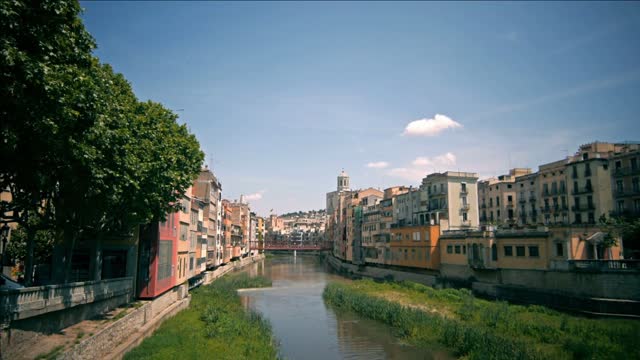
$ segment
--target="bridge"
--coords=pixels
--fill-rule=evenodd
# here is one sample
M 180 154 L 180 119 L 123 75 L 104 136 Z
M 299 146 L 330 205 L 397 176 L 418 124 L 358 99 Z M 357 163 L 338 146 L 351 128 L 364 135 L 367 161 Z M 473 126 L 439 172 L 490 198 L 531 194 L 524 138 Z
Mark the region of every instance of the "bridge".
M 265 244 L 264 246 L 252 245 L 250 248 L 251 250 L 268 251 L 312 251 L 331 250 L 331 244 L 322 244 L 304 245 L 281 243 L 275 244 Z

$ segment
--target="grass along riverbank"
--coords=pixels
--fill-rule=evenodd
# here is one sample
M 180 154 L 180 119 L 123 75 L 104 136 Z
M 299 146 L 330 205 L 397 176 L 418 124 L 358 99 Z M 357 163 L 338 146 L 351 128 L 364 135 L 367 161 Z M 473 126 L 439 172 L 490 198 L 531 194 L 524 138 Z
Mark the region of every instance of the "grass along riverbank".
M 205 358 L 226 359 L 277 359 L 277 351 L 270 325 L 258 313 L 244 310 L 236 289 L 247 288 L 268 287 L 272 285 L 269 279 L 261 277 L 250 278 L 246 273 L 233 273 L 216 280 L 211 285 L 199 287 L 191 293 L 192 299 L 189 307 L 163 323 L 157 331 L 125 356 L 126 360 L 141 359 L 201 359 Z
M 388 283 L 378 283 L 371 280 L 359 280 L 351 283 L 329 283 L 325 289 L 322 297 L 333 306 L 354 311 L 366 317 L 386 323 L 394 327 L 399 337 L 413 345 L 427 347 L 437 342 L 447 347 L 457 356 L 475 359 L 640 359 L 640 349 L 637 345 L 640 328 L 640 320 L 592 319 L 568 315 L 539 306 L 522 306 L 476 299 L 467 289 L 458 290 L 452 289 L 437 290 L 430 287 L 410 282 Z

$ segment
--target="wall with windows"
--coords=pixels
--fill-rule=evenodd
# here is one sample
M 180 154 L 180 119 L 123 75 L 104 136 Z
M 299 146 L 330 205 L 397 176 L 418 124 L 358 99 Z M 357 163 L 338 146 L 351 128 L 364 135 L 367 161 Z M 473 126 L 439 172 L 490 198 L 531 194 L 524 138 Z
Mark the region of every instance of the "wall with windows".
M 416 226 L 396 228 L 391 229 L 391 235 L 388 259 L 385 259 L 385 263 L 390 265 L 416 267 L 438 270 L 440 265 L 439 232 L 439 226 L 435 225 L 431 226 L 424 226 Z

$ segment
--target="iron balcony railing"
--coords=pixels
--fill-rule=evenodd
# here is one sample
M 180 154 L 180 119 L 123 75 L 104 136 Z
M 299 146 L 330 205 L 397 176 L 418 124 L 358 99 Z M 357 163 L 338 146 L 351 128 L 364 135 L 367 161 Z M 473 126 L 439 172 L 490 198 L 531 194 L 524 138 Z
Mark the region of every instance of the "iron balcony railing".
M 587 186 L 580 188 L 574 188 L 572 192 L 573 195 L 577 195 L 591 193 L 593 192 L 593 188 L 591 187 L 585 187 Z
M 603 271 L 627 271 L 640 272 L 640 260 L 568 260 L 569 270 L 580 271 L 594 271 L 598 272 Z
M 619 168 L 614 170 L 614 176 L 617 177 L 632 175 L 639 175 L 640 173 L 640 167 L 634 167 L 636 168 L 628 167 L 622 167 L 624 168 Z

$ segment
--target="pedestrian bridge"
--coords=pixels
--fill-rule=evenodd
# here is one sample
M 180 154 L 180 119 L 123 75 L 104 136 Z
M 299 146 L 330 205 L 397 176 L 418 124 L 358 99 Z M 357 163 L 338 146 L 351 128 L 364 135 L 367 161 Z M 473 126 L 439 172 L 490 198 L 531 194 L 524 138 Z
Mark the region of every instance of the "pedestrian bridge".
M 313 245 L 307 245 L 285 244 L 266 244 L 262 246 L 252 246 L 250 250 L 269 251 L 314 251 L 329 250 L 331 249 L 330 245 L 319 244 Z

